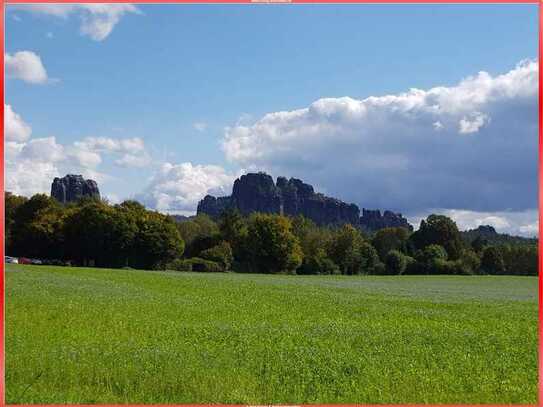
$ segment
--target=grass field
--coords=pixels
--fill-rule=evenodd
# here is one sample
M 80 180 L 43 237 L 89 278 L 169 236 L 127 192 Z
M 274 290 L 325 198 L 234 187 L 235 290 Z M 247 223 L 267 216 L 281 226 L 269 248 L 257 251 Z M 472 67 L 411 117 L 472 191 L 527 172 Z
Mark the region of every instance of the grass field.
M 532 277 L 450 276 L 352 277 L 207 274 L 6 265 L 6 398 L 8 403 L 236 403 L 245 404 L 314 403 L 537 403 L 537 279 Z

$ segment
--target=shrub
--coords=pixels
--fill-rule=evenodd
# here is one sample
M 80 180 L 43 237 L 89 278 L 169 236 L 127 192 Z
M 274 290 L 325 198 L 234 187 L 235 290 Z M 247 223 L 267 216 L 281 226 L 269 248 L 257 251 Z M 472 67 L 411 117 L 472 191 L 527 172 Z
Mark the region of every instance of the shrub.
M 166 270 L 184 271 L 189 272 L 187 271 L 192 271 L 192 264 L 190 260 L 178 258 L 172 261 L 166 265 Z
M 219 263 L 212 261 L 200 258 L 195 257 L 187 260 L 191 265 L 192 271 L 197 272 L 222 272 L 227 271 Z
M 200 253 L 200 256 L 204 259 L 216 262 L 220 264 L 225 270 L 229 270 L 231 268 L 233 260 L 233 256 L 232 249 L 229 243 L 225 241 L 221 241 L 220 243 L 213 247 L 205 250 Z
M 169 263 L 166 267 L 166 269 L 171 270 L 187 272 L 193 271 L 196 272 L 225 272 L 226 270 L 220 263 L 196 257 L 188 259 L 177 259 Z
M 423 250 L 419 250 L 415 253 L 415 257 L 418 263 L 417 270 L 416 274 L 439 274 L 437 270 L 438 267 L 437 262 L 441 260 L 446 262 L 447 258 L 447 253 L 443 247 L 435 244 L 427 245 Z
M 385 275 L 387 274 L 387 270 L 385 264 L 381 262 L 378 262 L 373 268 L 372 274 L 377 275 Z
M 421 274 L 421 270 L 422 268 L 420 263 L 416 261 L 416 259 L 410 256 L 405 256 L 406 264 L 405 271 L 404 269 L 404 274 L 410 274 L 412 275 L 417 274 Z
M 304 259 L 301 266 L 297 270 L 297 274 L 306 275 L 315 274 L 319 275 L 340 274 L 340 268 L 330 259 L 326 255 L 323 249 L 318 250 L 316 255 L 310 256 Z
M 190 245 L 187 246 L 186 251 L 186 257 L 190 258 L 195 257 L 200 257 L 202 252 L 211 248 L 217 245 L 221 242 L 221 236 L 217 233 L 212 235 L 198 236 L 193 239 Z

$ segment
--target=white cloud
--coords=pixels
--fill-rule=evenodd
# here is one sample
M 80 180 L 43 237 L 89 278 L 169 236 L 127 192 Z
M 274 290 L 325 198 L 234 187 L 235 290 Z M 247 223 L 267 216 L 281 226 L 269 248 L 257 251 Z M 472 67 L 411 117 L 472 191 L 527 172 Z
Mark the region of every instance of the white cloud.
M 77 142 L 77 146 L 83 149 L 88 150 L 104 152 L 138 153 L 144 152 L 145 150 L 144 140 L 138 137 L 131 138 L 117 139 L 105 137 L 86 137 L 82 142 Z
M 91 179 L 97 182 L 103 192 L 103 187 L 106 182 L 117 179 L 115 176 L 90 168 L 85 168 L 81 168 L 76 171 L 81 174 L 85 179 Z
M 54 177 L 68 173 L 79 173 L 88 178 L 93 179 L 100 183 L 114 178 L 96 169 L 103 161 L 102 155 L 112 156 L 113 162 L 124 167 L 136 167 L 140 168 L 151 163 L 151 158 L 145 149 L 144 141 L 140 138 L 133 138 L 117 139 L 101 137 L 90 137 L 67 145 L 63 145 L 57 142 L 55 137 L 47 137 L 30 139 L 31 129 L 18 114 L 14 112 L 10 105 L 5 105 L 5 176 L 6 190 L 18 194 L 28 196 L 38 193 L 49 193 L 51 181 Z
M 55 137 L 47 137 L 45 138 L 39 138 L 31 140 L 25 144 L 20 153 L 19 158 L 37 161 L 43 160 L 44 159 L 52 163 L 60 161 L 65 158 L 63 146 L 56 143 Z
M 75 142 L 71 151 L 73 156 L 77 158 L 82 166 L 89 168 L 95 167 L 101 163 L 101 153 L 122 155 L 114 161 L 116 165 L 124 167 L 141 168 L 151 164 L 151 158 L 145 148 L 144 140 L 138 137 L 119 139 L 104 137 L 87 137 L 81 141 Z
M 204 132 L 207 128 L 207 123 L 203 122 L 196 122 L 193 124 L 193 128 L 198 131 L 200 132 Z
M 120 158 L 114 161 L 116 164 L 122 167 L 137 168 L 142 168 L 147 166 L 151 164 L 151 158 L 147 153 L 139 155 L 125 154 Z
M 159 172 L 154 176 L 146 190 L 135 197 L 148 206 L 163 212 L 189 214 L 194 214 L 198 203 L 206 194 L 211 193 L 219 195 L 230 195 L 233 182 L 240 174 L 232 174 L 227 172 L 221 167 L 213 165 L 195 165 L 187 163 L 175 164 L 167 163 L 163 164 Z
M 5 173 L 5 190 L 18 195 L 29 196 L 38 193 L 50 194 L 51 183 L 54 177 L 61 176 L 55 163 L 22 159 L 12 162 L 6 162 Z
M 96 152 L 80 148 L 76 146 L 70 146 L 67 150 L 68 156 L 72 158 L 80 167 L 87 168 L 94 168 L 98 166 L 102 162 L 102 158 L 100 154 Z
M 222 146 L 228 160 L 251 170 L 264 170 L 274 175 L 294 176 L 324 187 L 332 195 L 367 208 L 388 208 L 406 213 L 422 212 L 428 208 L 443 208 L 490 212 L 511 210 L 520 211 L 537 207 L 537 114 L 538 66 L 536 61 L 523 61 L 506 74 L 494 76 L 481 72 L 450 87 L 435 87 L 428 90 L 412 89 L 405 93 L 368 98 L 359 100 L 348 97 L 320 99 L 303 109 L 270 113 L 251 124 L 238 124 L 225 130 Z M 463 133 L 471 133 L 469 137 L 463 137 Z
M 5 141 L 4 151 L 5 155 L 5 159 L 8 160 L 14 159 L 21 152 L 25 145 L 25 143 L 19 143 L 11 141 Z
M 29 83 L 38 84 L 46 83 L 48 79 L 47 73 L 39 56 L 31 51 L 19 51 L 14 54 L 5 53 L 4 57 L 5 59 L 5 70 L 7 78 L 19 79 Z
M 24 121 L 21 116 L 14 112 L 11 106 L 7 104 L 4 104 L 4 116 L 5 120 L 4 125 L 4 133 L 5 141 L 22 142 L 26 141 L 30 136 L 32 132 L 31 127 L 26 123 Z
M 521 235 L 538 237 L 539 233 L 539 225 L 538 220 L 534 222 L 529 224 L 523 225 L 519 227 L 519 231 Z
M 471 118 L 465 117 L 462 118 L 459 123 L 459 134 L 467 134 L 474 133 L 478 132 L 480 128 L 484 125 L 490 121 L 487 115 L 477 112 L 473 114 Z
M 34 4 L 14 5 L 9 8 L 32 12 L 38 14 L 43 14 L 65 19 L 72 15 L 78 15 L 81 21 L 80 30 L 81 34 L 87 36 L 96 41 L 101 41 L 108 37 L 121 18 L 126 14 L 132 13 L 141 14 L 140 10 L 136 6 L 127 3 L 105 4 L 96 3 L 90 4 Z
M 63 153 L 63 147 L 57 143 L 54 137 L 40 138 L 31 140 L 25 143 L 6 142 L 5 169 L 5 190 L 20 195 L 28 196 L 38 193 L 49 193 L 51 182 L 54 177 L 59 175 L 58 163 L 64 158 Z

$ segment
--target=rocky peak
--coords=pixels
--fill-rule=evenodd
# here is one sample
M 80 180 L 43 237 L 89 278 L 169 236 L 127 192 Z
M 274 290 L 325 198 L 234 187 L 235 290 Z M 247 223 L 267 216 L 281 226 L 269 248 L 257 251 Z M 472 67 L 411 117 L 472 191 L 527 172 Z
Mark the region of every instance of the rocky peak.
M 51 196 L 62 203 L 67 203 L 76 201 L 84 197 L 88 197 L 100 199 L 100 193 L 96 181 L 90 179 L 86 180 L 80 175 L 69 174 L 61 178 L 55 177 L 51 186 Z
M 489 225 L 479 225 L 475 230 L 475 231 L 480 233 L 483 234 L 497 234 L 495 228 Z
M 216 218 L 227 208 L 235 207 L 244 215 L 254 212 L 277 213 L 291 216 L 302 215 L 312 220 L 319 225 L 338 225 L 347 223 L 364 228 L 371 231 L 386 227 L 400 226 L 412 230 L 412 226 L 400 215 L 386 210 L 382 216 L 380 211 L 363 210 L 363 216 L 360 218 L 360 211 L 357 205 L 346 203 L 338 199 L 326 196 L 320 193 L 315 193 L 313 186 L 295 178 L 278 177 L 275 184 L 272 177 L 265 173 L 250 173 L 242 176 L 234 182 L 232 196 L 216 198 L 208 194 L 198 205 L 198 213 L 204 213 Z
M 376 210 L 362 209 L 362 216 L 360 219 L 360 224 L 362 228 L 368 231 L 374 231 L 385 228 L 392 227 L 402 227 L 412 231 L 413 227 L 408 223 L 407 219 L 403 217 L 401 213 L 397 213 L 387 210 L 381 215 L 380 210 Z
M 280 189 L 276 187 L 272 177 L 265 173 L 261 172 L 257 173 L 251 173 L 244 175 L 234 181 L 232 196 L 231 195 L 232 202 L 239 210 L 243 214 L 248 214 L 252 212 L 277 213 L 281 212 L 281 193 Z

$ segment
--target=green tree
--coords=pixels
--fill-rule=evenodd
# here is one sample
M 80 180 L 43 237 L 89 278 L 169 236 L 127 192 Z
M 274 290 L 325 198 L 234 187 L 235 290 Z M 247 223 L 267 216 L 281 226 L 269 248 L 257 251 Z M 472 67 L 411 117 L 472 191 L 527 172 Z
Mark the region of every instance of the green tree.
M 253 271 L 265 273 L 293 273 L 301 264 L 303 255 L 298 240 L 292 232 L 292 225 L 289 219 L 283 216 L 267 214 L 253 214 L 249 220 L 246 242 L 251 259 Z
M 5 192 L 5 203 L 4 201 L 5 209 L 5 246 L 6 254 L 10 255 L 13 251 L 12 233 L 14 229 L 15 223 L 15 214 L 19 207 L 24 204 L 28 199 L 25 197 L 15 195 L 9 192 Z
M 230 244 L 234 258 L 239 261 L 242 261 L 247 258 L 247 251 L 245 245 L 247 234 L 247 225 L 237 208 L 229 208 L 222 212 L 219 218 L 218 226 L 221 238 Z
M 421 250 L 418 250 L 415 257 L 418 263 L 418 268 L 421 273 L 426 274 L 439 274 L 438 269 L 440 264 L 444 261 L 446 261 L 448 256 L 446 250 L 441 246 L 436 244 L 432 244 L 425 247 Z
M 381 260 L 384 261 L 388 253 L 392 250 L 396 250 L 405 253 L 407 250 L 407 243 L 409 236 L 409 232 L 407 229 L 399 227 L 395 227 L 391 228 L 385 228 L 377 231 L 373 237 L 371 242 L 377 251 Z
M 390 250 L 386 256 L 385 262 L 387 274 L 396 275 L 400 275 L 404 273 L 406 269 L 407 264 L 407 260 L 405 255 L 398 250 Z
M 150 269 L 164 269 L 168 263 L 177 258 L 182 256 L 184 249 L 184 243 L 175 224 L 171 217 L 163 215 L 157 212 L 147 211 L 144 217 L 138 219 L 138 231 L 135 237 L 134 252 L 134 265 L 139 268 Z
M 201 251 L 209 249 L 218 243 L 221 239 L 218 226 L 210 217 L 204 214 L 201 214 L 186 221 L 176 222 L 176 225 L 179 231 L 181 237 L 185 243 L 185 249 L 186 256 L 191 257 L 198 256 Z
M 505 271 L 505 264 L 503 258 L 502 253 L 499 247 L 493 246 L 489 246 L 484 249 L 483 254 L 481 260 L 481 268 L 485 273 L 492 274 L 503 274 Z
M 44 224 L 45 220 L 40 221 L 40 217 L 46 212 L 60 210 L 58 202 L 44 194 L 36 194 L 29 199 L 18 205 L 13 214 L 13 221 L 11 225 L 10 236 L 11 253 L 16 256 L 43 257 L 47 255 L 47 248 L 50 247 L 52 228 Z M 52 215 L 46 218 L 51 221 L 54 219 Z
M 464 271 L 462 274 L 478 274 L 481 262 L 480 258 L 476 252 L 472 250 L 466 249 L 462 253 L 460 260 L 459 260 L 462 266 Z
M 109 252 L 118 249 L 111 244 L 115 238 L 114 223 L 114 209 L 111 207 L 97 200 L 92 200 L 78 205 L 68 214 L 64 223 L 64 233 L 66 244 L 66 253 L 67 257 L 82 265 L 101 266 L 113 266 L 108 262 Z
M 410 238 L 418 250 L 423 249 L 428 246 L 434 244 L 442 246 L 447 252 L 449 259 L 454 260 L 459 258 L 463 249 L 463 244 L 460 233 L 455 222 L 451 219 L 445 216 L 432 214 L 425 220 L 421 220 L 420 229 L 413 233 Z
M 334 232 L 328 244 L 328 254 L 331 260 L 340 267 L 342 274 L 352 275 L 355 274 L 371 273 L 378 262 L 378 255 L 376 250 L 367 242 L 365 242 L 363 236 L 360 231 L 348 223 Z
M 315 254 L 312 254 L 308 256 L 304 256 L 302 264 L 297 270 L 297 274 L 304 275 L 313 275 L 311 274 L 319 275 L 340 274 L 341 272 L 339 268 L 327 255 L 324 249 L 320 248 L 322 249 L 317 250 Z
M 477 253 L 481 253 L 488 244 L 488 241 L 480 236 L 478 236 L 471 242 L 471 246 L 473 250 Z
M 500 252 L 504 262 L 504 274 L 519 275 L 538 275 L 538 250 L 537 245 L 530 244 L 528 245 L 515 245 L 508 244 L 504 245 L 495 246 Z

